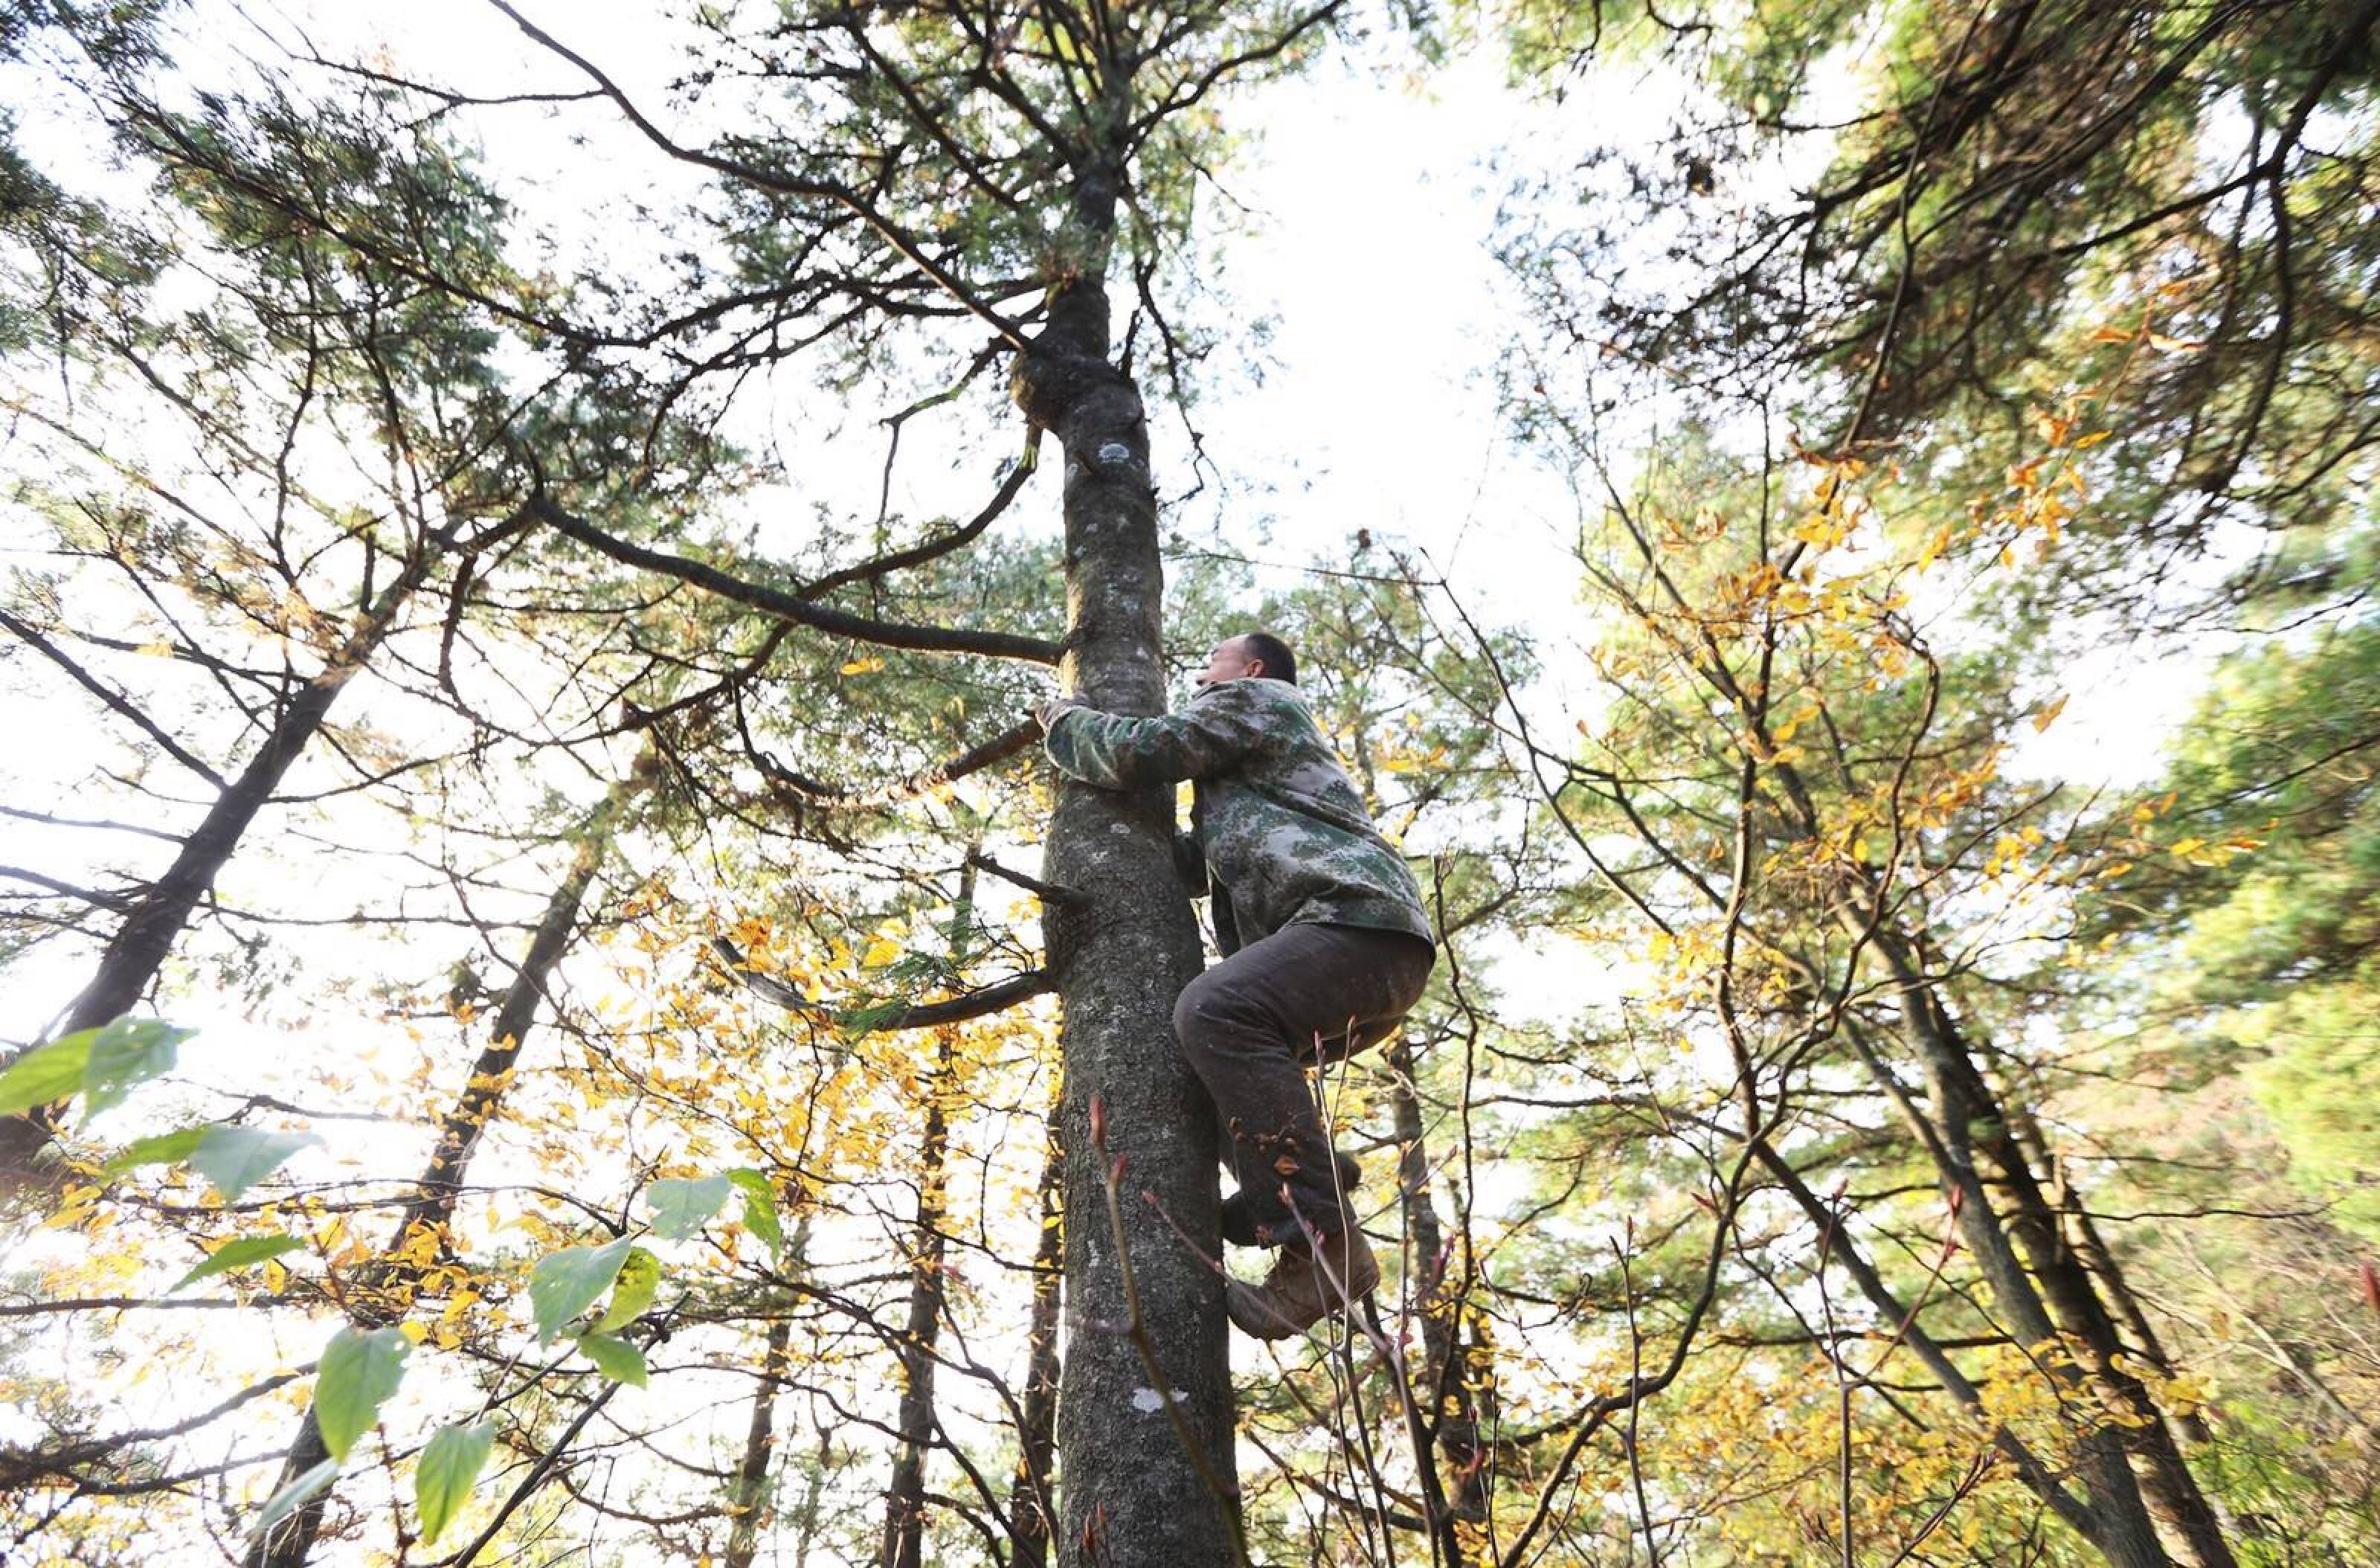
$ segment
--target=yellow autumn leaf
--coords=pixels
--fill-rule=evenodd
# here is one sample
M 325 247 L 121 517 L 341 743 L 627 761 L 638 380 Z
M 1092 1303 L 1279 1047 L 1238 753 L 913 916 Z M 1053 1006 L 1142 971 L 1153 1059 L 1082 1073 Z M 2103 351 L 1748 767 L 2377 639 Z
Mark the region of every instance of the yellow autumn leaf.
M 2034 717 L 2032 725 L 2037 733 L 2046 731 L 2058 718 L 2069 701 L 2070 694 L 2061 694 Z
M 885 663 L 880 658 L 867 656 L 845 662 L 840 668 L 840 674 L 846 675 L 868 674 L 881 670 Z
M 902 948 L 897 942 L 888 937 L 878 939 L 868 947 L 861 957 L 861 966 L 871 968 L 883 966 L 895 961 L 902 955 Z
M 1952 540 L 1952 530 L 1948 525 L 1937 530 L 1922 550 L 1916 563 L 1918 569 L 1922 571 L 1932 564 L 1949 546 Z

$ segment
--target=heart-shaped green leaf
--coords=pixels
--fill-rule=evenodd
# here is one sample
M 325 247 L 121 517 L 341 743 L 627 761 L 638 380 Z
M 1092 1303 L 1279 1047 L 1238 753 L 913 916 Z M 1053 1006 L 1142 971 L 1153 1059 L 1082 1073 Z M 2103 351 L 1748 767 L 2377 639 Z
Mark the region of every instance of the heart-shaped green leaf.
M 360 1436 L 371 1427 L 382 1405 L 395 1392 L 402 1379 L 410 1342 L 394 1326 L 367 1332 L 344 1327 L 324 1348 L 319 1366 L 313 1411 L 327 1451 L 343 1463 Z
M 661 1260 L 648 1249 L 633 1246 L 620 1269 L 609 1305 L 594 1327 L 600 1332 L 607 1332 L 635 1319 L 649 1307 L 657 1292 L 662 1277 Z
M 745 1195 L 743 1221 L 747 1229 L 767 1246 L 773 1259 L 782 1255 L 783 1234 L 773 1191 L 766 1177 L 756 1169 L 743 1168 L 727 1173 L 727 1179 Z
M 91 1040 L 82 1073 L 86 1116 L 93 1116 L 124 1101 L 132 1088 L 169 1071 L 176 1061 L 178 1044 L 195 1033 L 155 1019 L 138 1019 L 127 1016 L 100 1028 Z
M 648 1385 L 648 1370 L 644 1357 L 638 1348 L 625 1340 L 598 1332 L 581 1335 L 577 1343 L 580 1348 L 608 1379 L 641 1388 Z
M 225 1203 L 237 1202 L 251 1185 L 272 1173 L 298 1150 L 324 1141 L 316 1135 L 274 1133 L 230 1124 L 208 1126 L 188 1156 L 189 1165 L 209 1179 Z
M 105 1174 L 115 1175 L 132 1169 L 147 1165 L 179 1162 L 188 1159 L 211 1128 L 204 1124 L 151 1136 L 136 1140 L 105 1163 L 103 1171 Z
M 682 1240 L 698 1234 L 704 1223 L 717 1212 L 730 1190 L 730 1179 L 722 1174 L 695 1179 L 662 1179 L 651 1183 L 645 1195 L 651 1214 L 653 1234 L 665 1240 Z
M 540 1344 L 550 1343 L 561 1329 L 594 1304 L 613 1285 L 632 1246 L 631 1239 L 624 1237 L 604 1246 L 563 1248 L 540 1260 L 532 1270 L 528 1286 Z
M 432 1435 L 416 1464 L 416 1493 L 423 1545 L 433 1544 L 468 1500 L 492 1450 L 496 1427 L 492 1417 L 469 1426 L 449 1425 Z
M 0 1074 L 0 1114 L 14 1114 L 67 1098 L 79 1090 L 95 1030 L 85 1030 L 36 1047 L 25 1052 Z

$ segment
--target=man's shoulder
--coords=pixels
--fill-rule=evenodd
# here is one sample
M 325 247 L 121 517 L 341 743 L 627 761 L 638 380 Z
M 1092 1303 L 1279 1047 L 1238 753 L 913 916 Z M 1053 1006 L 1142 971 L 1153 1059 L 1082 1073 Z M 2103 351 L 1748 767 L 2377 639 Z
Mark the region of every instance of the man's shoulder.
M 1207 706 L 1233 710 L 1268 722 L 1286 722 L 1312 725 L 1313 718 L 1303 692 L 1293 685 L 1268 677 L 1257 676 L 1217 682 L 1197 690 L 1191 699 L 1191 707 Z

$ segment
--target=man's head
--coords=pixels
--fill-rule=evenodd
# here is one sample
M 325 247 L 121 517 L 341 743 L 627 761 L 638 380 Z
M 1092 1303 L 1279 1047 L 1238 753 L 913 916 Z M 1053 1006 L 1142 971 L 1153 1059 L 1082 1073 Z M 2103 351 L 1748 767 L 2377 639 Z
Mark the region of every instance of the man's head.
M 1295 662 L 1290 649 L 1281 639 L 1267 632 L 1256 631 L 1236 635 L 1217 645 L 1211 653 L 1209 664 L 1195 680 L 1198 687 L 1233 679 L 1263 677 L 1295 685 Z

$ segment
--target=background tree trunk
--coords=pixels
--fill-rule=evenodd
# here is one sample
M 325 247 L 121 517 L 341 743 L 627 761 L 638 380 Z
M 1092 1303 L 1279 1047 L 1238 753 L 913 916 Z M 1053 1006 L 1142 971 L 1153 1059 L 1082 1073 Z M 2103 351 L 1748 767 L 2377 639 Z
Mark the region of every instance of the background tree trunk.
M 933 1432 L 936 1351 L 944 1300 L 944 1222 L 950 1080 L 955 1052 L 956 1025 L 938 1028 L 936 1067 L 930 1078 L 921 1143 L 918 1196 L 910 1255 L 912 1284 L 900 1351 L 905 1379 L 897 1420 L 897 1434 L 880 1559 L 884 1568 L 919 1568 L 925 1510 L 926 1452 Z M 961 871 L 950 941 L 953 973 L 963 979 L 973 922 L 979 843 L 971 844 Z
M 1446 1290 L 1444 1234 L 1429 1191 L 1429 1165 L 1411 1039 L 1401 1032 L 1384 1046 L 1399 1156 L 1398 1183 L 1409 1246 L 1405 1263 L 1407 1286 L 1417 1301 L 1424 1352 L 1421 1366 L 1413 1369 L 1412 1396 L 1458 1483 L 1447 1500 L 1460 1517 L 1484 1520 L 1489 1480 L 1486 1456 L 1478 1446 L 1479 1412 L 1468 1355 L 1463 1342 L 1461 1294 Z
M 185 840 L 168 869 L 140 893 L 106 947 L 92 978 L 70 1006 L 56 1033 L 63 1035 L 103 1026 L 132 1011 L 154 979 L 197 908 L 289 769 L 319 733 L 334 701 L 393 627 L 396 615 L 426 577 L 440 553 L 425 543 L 372 602 L 363 619 L 324 667 L 281 707 L 261 746 Z M 38 1184 L 31 1162 L 55 1133 L 55 1107 L 41 1107 L 28 1113 L 0 1117 L 0 1189 Z
M 2065 1243 L 2059 1217 L 2018 1141 L 2009 1113 L 1980 1070 L 1959 1026 L 1920 968 L 1918 951 L 1900 932 L 1878 931 L 1876 944 L 1900 989 L 1903 1024 L 1924 1062 L 1934 1126 L 1927 1139 L 1947 1181 L 1963 1191 L 1961 1227 L 1991 1281 L 1996 1302 L 2027 1344 L 2056 1339 L 2071 1347 L 2079 1363 L 2074 1372 L 2121 1421 L 2093 1426 L 2081 1436 L 2083 1472 L 2096 1501 L 2107 1501 L 2119 1537 L 2129 1536 L 2134 1498 L 2163 1546 L 2175 1561 L 2194 1568 L 2230 1568 L 2234 1561 L 2218 1524 L 2146 1389 L 2121 1362 L 2126 1349 L 2088 1269 Z
M 584 823 L 571 865 L 552 896 L 500 1005 L 487 1043 L 471 1065 L 460 1095 L 443 1119 L 431 1159 L 394 1228 L 387 1250 L 395 1254 L 414 1239 L 421 1226 L 443 1226 L 451 1217 L 467 1170 L 487 1123 L 500 1107 L 523 1044 L 547 995 L 552 971 L 578 931 L 581 906 L 611 846 L 619 812 L 649 774 L 641 760 L 632 779 L 613 788 Z M 349 1319 L 362 1329 L 381 1328 L 404 1318 L 425 1270 L 420 1264 L 395 1260 L 362 1278 L 346 1304 Z M 247 1568 L 300 1568 L 310 1553 L 334 1488 L 324 1489 L 249 1549 Z M 330 1456 L 311 1406 L 304 1416 L 274 1488 L 276 1491 Z
M 759 1386 L 756 1391 L 744 1450 L 730 1491 L 734 1515 L 724 1568 L 752 1568 L 761 1535 L 773 1515 L 768 1502 L 775 1444 L 774 1406 L 784 1381 L 791 1321 L 782 1317 L 771 1324 L 765 1342 Z M 796 1249 L 807 1240 L 806 1234 L 796 1236 Z
M 1034 1260 L 1035 1281 L 1021 1410 L 1018 1469 L 1010 1495 L 1009 1514 L 1014 1552 L 1013 1568 L 1046 1568 L 1052 1522 L 1049 1512 L 1060 1366 L 1059 1329 L 1064 1221 L 1058 1203 L 1066 1163 L 1053 1127 L 1039 1188 L 1039 1234 Z

